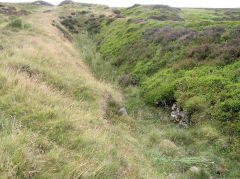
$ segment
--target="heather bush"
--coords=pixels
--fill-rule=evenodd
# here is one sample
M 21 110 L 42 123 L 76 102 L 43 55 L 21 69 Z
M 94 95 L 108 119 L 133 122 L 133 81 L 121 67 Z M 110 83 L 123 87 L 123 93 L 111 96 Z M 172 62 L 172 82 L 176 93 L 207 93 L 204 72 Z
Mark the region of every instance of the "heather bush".
M 224 63 L 228 64 L 233 62 L 240 58 L 240 46 L 237 47 L 232 45 L 233 46 L 225 46 L 223 49 L 223 55 L 222 57 L 224 61 Z
M 183 70 L 190 70 L 197 66 L 198 66 L 198 61 L 194 59 L 182 59 L 184 60 L 180 60 L 179 62 L 174 63 L 172 68 L 173 68 L 174 71 Z
M 204 60 L 210 55 L 212 50 L 212 46 L 208 44 L 203 44 L 205 45 L 202 45 L 198 47 L 192 49 L 187 52 L 188 57 L 193 58 L 195 58 L 199 60 Z

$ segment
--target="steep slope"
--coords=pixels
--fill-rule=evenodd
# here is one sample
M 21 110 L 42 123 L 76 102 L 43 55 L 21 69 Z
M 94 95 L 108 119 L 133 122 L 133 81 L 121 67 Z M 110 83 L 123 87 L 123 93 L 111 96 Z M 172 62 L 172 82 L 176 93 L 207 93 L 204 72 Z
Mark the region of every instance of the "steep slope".
M 139 145 L 131 135 L 127 126 L 117 125 L 112 127 L 107 124 L 104 116 L 108 107 L 108 103 L 121 102 L 121 94 L 109 85 L 95 79 L 81 60 L 81 56 L 69 41 L 65 39 L 61 31 L 51 25 L 54 15 L 50 13 L 44 13 L 38 12 L 9 23 L 21 25 L 3 27 L 1 31 L 1 44 L 0 87 L 1 91 L 0 100 L 1 122 L 1 142 L 0 153 L 1 163 L 0 167 L 1 177 L 11 177 L 30 178 L 34 177 L 47 178 L 65 178 L 92 177 L 107 178 L 124 177 L 128 178 L 147 175 L 152 176 L 152 172 L 146 173 L 144 166 L 148 166 L 147 161 L 143 158 L 136 157 L 135 145 Z M 141 159 L 143 166 L 138 168 L 133 162 Z

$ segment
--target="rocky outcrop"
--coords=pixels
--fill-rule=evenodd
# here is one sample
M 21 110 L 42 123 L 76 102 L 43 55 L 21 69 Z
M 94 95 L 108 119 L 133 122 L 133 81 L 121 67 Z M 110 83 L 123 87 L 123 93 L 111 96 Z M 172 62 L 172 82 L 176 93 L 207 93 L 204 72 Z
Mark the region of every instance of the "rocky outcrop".
M 178 122 L 180 126 L 184 128 L 188 128 L 188 127 L 190 123 L 189 119 L 185 116 L 183 109 L 179 108 L 177 105 L 177 103 L 174 103 L 172 107 L 171 117 L 175 119 L 174 120 L 177 124 Z

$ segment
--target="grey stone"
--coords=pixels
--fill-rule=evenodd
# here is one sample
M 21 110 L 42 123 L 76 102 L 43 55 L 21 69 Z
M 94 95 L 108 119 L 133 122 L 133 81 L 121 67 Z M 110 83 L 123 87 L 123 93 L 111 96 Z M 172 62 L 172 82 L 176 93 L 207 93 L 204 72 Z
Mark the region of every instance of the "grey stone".
M 188 128 L 188 124 L 184 121 L 180 121 L 179 124 L 181 126 L 186 129 Z
M 185 128 L 189 127 L 188 126 L 188 124 L 185 119 L 185 115 L 182 109 L 180 108 L 178 108 L 177 103 L 174 103 L 172 107 L 171 117 L 175 119 L 175 122 L 181 123 L 179 122 L 183 121 L 185 122 L 179 125 L 181 125 Z
M 123 115 L 127 115 L 127 111 L 125 107 L 122 108 L 118 111 Z
M 195 166 L 191 167 L 189 170 L 193 173 L 199 173 L 200 172 L 199 168 L 198 168 Z

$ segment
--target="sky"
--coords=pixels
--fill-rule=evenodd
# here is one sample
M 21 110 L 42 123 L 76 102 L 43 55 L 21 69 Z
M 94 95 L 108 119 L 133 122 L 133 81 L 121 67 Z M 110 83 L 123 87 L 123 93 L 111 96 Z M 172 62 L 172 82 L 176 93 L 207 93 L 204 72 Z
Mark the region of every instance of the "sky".
M 91 3 L 98 4 L 103 4 L 107 5 L 111 7 L 129 7 L 135 4 L 160 4 L 169 5 L 175 7 L 192 7 L 211 8 L 240 8 L 240 0 L 74 0 L 77 2 Z M 0 0 L 0 2 L 31 2 L 35 0 L 33 0 Z M 64 0 L 44 0 L 46 1 L 53 4 L 57 5 L 58 4 Z

